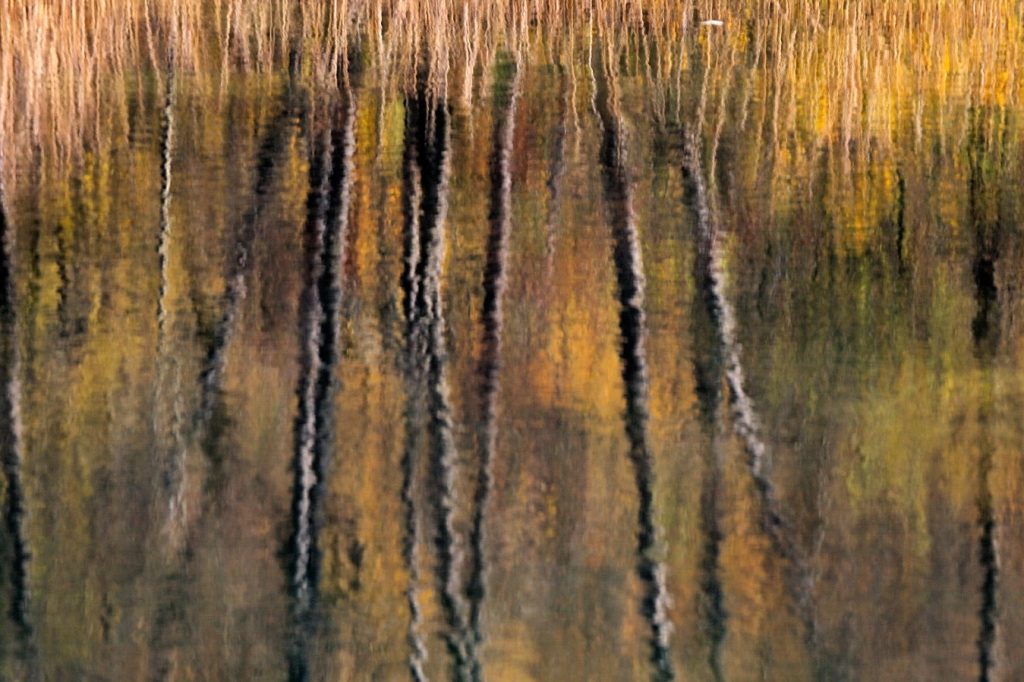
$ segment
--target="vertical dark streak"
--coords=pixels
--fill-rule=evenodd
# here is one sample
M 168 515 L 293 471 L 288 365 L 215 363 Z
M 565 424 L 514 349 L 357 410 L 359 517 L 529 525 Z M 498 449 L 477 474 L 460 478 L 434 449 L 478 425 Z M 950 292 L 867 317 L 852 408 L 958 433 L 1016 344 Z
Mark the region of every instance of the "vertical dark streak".
M 978 418 L 981 434 L 976 505 L 977 523 L 981 533 L 978 542 L 978 560 L 983 574 L 980 588 L 979 629 L 976 643 L 978 654 L 978 680 L 986 682 L 994 678 L 998 632 L 999 601 L 998 597 L 999 559 L 997 540 L 998 528 L 990 479 L 993 471 L 993 447 L 989 435 L 992 417 L 994 359 L 999 345 L 1000 313 L 996 268 L 999 259 L 1002 227 L 997 216 L 993 225 L 985 214 L 986 185 L 982 160 L 987 146 L 978 109 L 973 107 L 970 112 L 972 130 L 969 141 L 969 152 L 971 164 L 968 192 L 969 217 L 975 232 L 975 251 L 972 268 L 975 290 L 976 312 L 971 324 L 975 352 L 985 376 L 985 394 L 980 404 Z
M 506 272 L 511 223 L 511 162 L 520 73 L 519 65 L 514 63 L 511 83 L 498 81 L 496 97 L 496 114 L 493 135 L 489 221 L 490 229 L 486 249 L 486 263 L 483 284 L 484 293 L 482 314 L 483 328 L 482 348 L 479 370 L 481 408 L 480 451 L 473 505 L 474 512 L 470 532 L 471 564 L 467 584 L 470 636 L 468 643 L 474 681 L 482 679 L 482 670 L 476 648 L 482 643 L 481 612 L 486 590 L 485 524 L 493 476 L 492 465 L 497 439 L 497 408 L 503 316 L 503 300 L 507 282 Z
M 416 303 L 420 286 L 418 271 L 421 258 L 419 235 L 419 211 L 421 199 L 420 172 L 417 150 L 417 135 L 414 109 L 407 104 L 405 114 L 404 146 L 402 164 L 402 189 L 401 194 L 404 223 L 404 253 L 401 287 L 404 294 L 405 332 L 405 366 L 406 402 L 404 414 L 405 428 L 405 442 L 401 461 L 402 479 L 401 498 L 403 506 L 403 526 L 402 557 L 409 578 L 405 593 L 409 616 L 406 638 L 409 648 L 408 667 L 413 682 L 423 682 L 427 679 L 424 669 L 428 654 L 421 630 L 422 610 L 417 596 L 420 577 L 417 553 L 419 530 L 419 512 L 416 505 L 415 484 L 417 465 L 416 453 L 420 447 L 422 416 L 422 368 L 424 357 L 417 331 L 419 317 Z
M 321 333 L 320 368 L 317 384 L 317 416 L 318 424 L 314 468 L 318 479 L 313 491 L 314 509 L 322 509 L 322 502 L 327 490 L 326 485 L 335 440 L 335 416 L 334 401 L 339 387 L 337 369 L 341 354 L 340 344 L 342 309 L 342 273 L 348 234 L 354 169 L 356 100 L 353 92 L 346 89 L 346 101 L 341 128 L 332 130 L 332 145 L 334 152 L 328 197 L 327 226 L 324 245 L 325 262 L 319 283 L 320 299 L 325 308 Z M 318 569 L 320 549 L 315 542 L 313 547 L 317 556 L 314 566 Z M 315 527 L 323 522 L 319 515 L 314 515 Z
M 626 404 L 625 425 L 638 496 L 637 573 L 644 590 L 640 608 L 650 630 L 650 659 L 654 667 L 652 679 L 659 681 L 674 679 L 675 675 L 669 650 L 671 627 L 667 614 L 669 598 L 665 584 L 665 568 L 655 555 L 658 531 L 654 511 L 654 490 L 655 476 L 648 438 L 649 407 L 648 402 L 649 381 L 646 354 L 645 281 L 632 201 L 632 190 L 625 163 L 621 120 L 606 70 L 601 62 L 601 47 L 595 50 L 597 56 L 599 77 L 594 101 L 603 130 L 600 158 L 604 201 L 611 226 L 614 245 L 613 253 L 620 309 L 619 323 L 621 336 L 620 352 Z
M 896 232 L 897 230 L 897 252 L 898 270 L 901 275 L 906 273 L 907 268 L 905 211 L 906 207 L 906 182 L 902 171 L 897 170 L 897 188 L 898 192 L 897 199 Z
M 306 680 L 310 677 L 309 645 L 314 631 L 322 556 L 319 537 L 323 522 L 323 506 L 327 493 L 328 473 L 334 445 L 335 418 L 334 399 L 336 394 L 342 295 L 340 282 L 350 207 L 354 145 L 355 99 L 347 90 L 341 124 L 332 128 L 330 135 L 322 134 L 312 143 L 306 228 L 307 284 L 303 297 L 299 385 L 297 391 L 299 407 L 295 425 L 295 446 L 290 579 L 295 637 L 289 656 L 289 676 L 291 680 Z
M 708 640 L 708 664 L 715 682 L 724 679 L 721 664 L 721 649 L 726 636 L 728 615 L 720 573 L 720 555 L 724 534 L 721 526 L 718 500 L 722 491 L 722 451 L 718 430 L 722 398 L 722 374 L 723 358 L 718 336 L 718 320 L 709 273 L 708 252 L 698 249 L 694 264 L 694 279 L 697 285 L 692 317 L 694 343 L 693 364 L 694 377 L 704 435 L 710 449 L 706 464 L 707 470 L 702 487 L 700 503 L 701 529 L 704 537 L 700 568 L 700 626 Z
M 719 338 L 720 322 L 711 272 L 711 255 L 708 249 L 696 248 L 694 260 L 695 299 L 693 319 L 695 348 L 693 354 L 694 376 L 704 434 L 709 446 L 706 474 L 702 486 L 700 502 L 701 528 L 704 538 L 700 567 L 700 596 L 699 609 L 700 625 L 708 641 L 707 661 L 713 680 L 722 680 L 721 651 L 727 632 L 727 617 L 724 590 L 720 574 L 720 555 L 724 535 L 720 522 L 719 497 L 722 491 L 722 445 L 719 432 L 722 405 L 724 352 Z M 685 198 L 692 205 L 698 197 L 704 202 L 704 186 L 684 182 Z M 707 91 L 707 66 L 704 62 L 702 71 L 704 75 L 701 87 L 699 117 L 703 116 Z M 700 225 L 695 225 L 694 242 L 701 244 Z M 698 320 L 706 325 L 706 330 L 698 329 Z M 705 56 L 698 51 L 696 56 L 702 63 Z M 728 88 L 723 88 L 721 107 Z
M 430 94 L 422 78 L 415 95 L 406 98 L 406 122 L 412 133 L 412 146 L 406 148 L 407 162 L 410 154 L 416 159 L 414 177 L 406 176 L 406 181 L 419 180 L 419 192 L 406 192 L 402 202 L 407 212 L 407 264 L 402 280 L 407 296 L 405 306 L 410 325 L 407 344 L 425 405 L 428 446 L 427 486 L 434 516 L 433 545 L 436 552 L 435 577 L 445 623 L 443 638 L 453 663 L 453 679 L 468 680 L 471 666 L 468 656 L 466 626 L 459 574 L 463 557 L 454 525 L 456 498 L 454 475 L 455 444 L 447 378 L 447 356 L 441 280 L 446 238 L 445 231 L 450 153 L 449 114 L 446 103 Z
M 972 108 L 970 112 L 971 133 L 969 137 L 969 154 L 970 168 L 968 192 L 968 216 L 974 230 L 975 248 L 972 271 L 975 285 L 977 309 L 971 325 L 976 354 L 988 364 L 995 354 L 999 344 L 999 320 L 998 295 L 995 277 L 995 268 L 1000 254 L 1001 228 L 996 217 L 994 223 L 988 215 L 989 204 L 998 200 L 997 196 L 986 202 L 989 189 L 986 182 L 984 156 L 989 145 L 983 130 L 981 114 L 977 108 Z
M 993 497 L 990 482 L 993 466 L 993 456 L 991 446 L 986 443 L 983 447 L 978 467 L 979 487 L 977 506 L 978 524 L 981 530 L 979 541 L 979 561 L 982 569 L 981 602 L 979 612 L 979 632 L 977 640 L 979 672 L 979 682 L 987 682 L 992 679 L 996 661 L 995 651 L 997 642 L 997 633 L 999 604 L 998 595 L 999 561 L 997 538 L 998 526 L 996 521 Z M 987 424 L 983 422 L 981 428 L 987 428 Z
M 735 313 L 727 297 L 722 247 L 718 226 L 705 185 L 699 149 L 699 140 L 689 134 L 683 133 L 683 174 L 695 219 L 700 287 L 715 324 L 729 392 L 733 430 L 740 439 L 747 458 L 747 464 L 758 498 L 761 516 L 760 527 L 771 543 L 773 550 L 786 564 L 786 585 L 805 630 L 805 640 L 813 658 L 817 653 L 817 628 L 810 573 L 806 560 L 791 536 L 791 529 L 784 516 L 767 468 L 767 448 L 759 435 L 760 427 L 753 404 L 744 386 L 744 374 L 736 332 L 737 323 Z
M 446 617 L 445 641 L 454 663 L 453 674 L 457 680 L 469 679 L 471 666 L 466 641 L 465 605 L 461 594 L 460 573 L 463 557 L 454 525 L 454 516 L 457 502 L 454 478 L 455 448 L 447 373 L 446 329 L 441 288 L 441 278 L 446 240 L 446 222 L 450 148 L 449 113 L 445 101 L 438 101 L 427 119 L 430 108 L 421 95 L 422 120 L 430 131 L 429 140 L 419 148 L 423 186 L 420 224 L 421 274 L 422 285 L 419 295 L 425 324 L 427 421 L 430 453 L 428 472 L 435 516 L 434 545 L 437 555 L 437 581 L 441 605 Z
M 725 607 L 725 599 L 720 573 L 720 557 L 724 534 L 721 528 L 717 501 L 721 491 L 721 477 L 718 459 L 720 447 L 717 437 L 713 437 L 711 443 L 711 468 L 702 486 L 700 505 L 701 517 L 701 529 L 704 536 L 703 551 L 700 562 L 701 618 L 700 626 L 709 640 L 708 662 L 714 681 L 719 682 L 724 679 L 722 670 L 721 651 L 727 632 L 728 613 Z
M 58 277 L 57 294 L 57 317 L 61 336 L 67 336 L 72 328 L 69 297 L 72 289 L 71 275 L 68 264 L 69 252 L 71 248 L 68 243 L 62 223 L 58 222 L 54 227 L 53 232 L 56 243 L 56 250 L 55 263 Z
M 229 347 L 239 309 L 245 298 L 249 256 L 261 215 L 264 209 L 277 173 L 279 158 L 284 148 L 290 122 L 295 112 L 295 89 L 289 83 L 278 104 L 279 108 L 267 127 L 256 156 L 256 176 L 253 188 L 252 205 L 240 218 L 234 229 L 235 235 L 233 258 L 228 268 L 226 289 L 222 297 L 223 309 L 208 346 L 198 379 L 200 393 L 197 407 L 181 426 L 184 432 L 163 476 L 163 484 L 171 502 L 165 525 L 171 542 L 172 564 L 164 577 L 166 584 L 161 589 L 151 635 L 152 660 L 150 677 L 155 680 L 167 679 L 172 673 L 172 653 L 179 645 L 172 640 L 176 628 L 185 620 L 187 596 L 186 590 L 188 566 L 191 556 L 188 550 L 189 530 L 184 506 L 187 459 L 190 447 L 205 440 L 219 394 Z
M 313 600 L 312 587 L 312 490 L 317 481 L 313 465 L 316 436 L 316 384 L 320 369 L 320 333 L 323 322 L 323 305 L 319 298 L 319 280 L 322 274 L 326 225 L 327 184 L 330 167 L 329 135 L 325 132 L 317 135 L 311 143 L 305 232 L 307 265 L 307 281 L 301 303 L 299 383 L 297 388 L 298 412 L 295 423 L 295 452 L 293 464 L 294 476 L 292 511 L 292 534 L 290 540 L 289 588 L 292 599 L 292 617 L 295 622 L 294 641 L 289 653 L 289 680 L 308 680 L 308 623 Z
M 7 218 L 4 190 L 2 156 L 0 156 L 0 387 L 0 452 L 6 489 L 6 498 L 4 502 L 5 557 L 10 563 L 5 572 L 9 570 L 10 592 L 9 617 L 14 627 L 21 656 L 31 667 L 34 662 L 33 629 L 30 614 L 30 595 L 28 575 L 30 556 L 25 529 L 25 496 L 22 479 L 22 441 L 21 418 L 20 352 L 18 347 L 15 272 L 14 268 L 15 242 L 14 228 Z M 30 671 L 29 676 L 34 677 L 35 673 Z

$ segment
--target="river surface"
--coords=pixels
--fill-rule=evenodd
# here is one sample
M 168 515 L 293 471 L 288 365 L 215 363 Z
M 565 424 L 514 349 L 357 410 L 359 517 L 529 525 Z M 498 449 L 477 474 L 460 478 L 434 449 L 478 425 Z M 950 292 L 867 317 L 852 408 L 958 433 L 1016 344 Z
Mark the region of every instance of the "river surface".
M 1011 680 L 1024 678 L 1024 344 L 1021 103 L 973 80 L 968 64 L 940 82 L 918 68 L 858 81 L 800 78 L 800 67 L 728 40 L 728 29 L 706 26 L 685 45 L 686 68 L 673 80 L 584 40 L 561 56 L 537 49 L 480 62 L 475 89 L 439 97 L 423 83 L 387 83 L 367 60 L 327 95 L 283 68 L 266 72 L 139 69 L 127 75 L 80 151 L 65 154 L 28 146 L 6 180 L 0 272 L 0 445 L 5 463 L 2 656 L 5 679 L 86 680 Z

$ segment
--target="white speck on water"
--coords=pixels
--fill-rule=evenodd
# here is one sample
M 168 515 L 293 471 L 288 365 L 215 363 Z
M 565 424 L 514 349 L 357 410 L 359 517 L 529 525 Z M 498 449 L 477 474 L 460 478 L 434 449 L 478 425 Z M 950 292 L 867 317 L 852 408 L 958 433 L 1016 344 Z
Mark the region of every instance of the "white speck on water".
M 714 19 L 706 20 L 701 22 L 701 26 L 706 26 L 719 27 L 724 26 L 724 22 L 720 20 Z

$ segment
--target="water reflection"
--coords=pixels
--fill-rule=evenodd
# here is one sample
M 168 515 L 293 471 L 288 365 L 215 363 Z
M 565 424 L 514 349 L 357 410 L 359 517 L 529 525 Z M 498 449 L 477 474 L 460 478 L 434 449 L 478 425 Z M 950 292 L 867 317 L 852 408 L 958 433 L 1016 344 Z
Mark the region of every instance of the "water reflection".
M 496 83 L 493 147 L 490 163 L 490 205 L 488 218 L 490 226 L 486 247 L 486 261 L 483 283 L 484 293 L 482 307 L 483 335 L 479 369 L 481 414 L 476 487 L 473 498 L 474 507 L 469 537 L 472 559 L 466 588 L 469 599 L 470 648 L 473 652 L 483 642 L 482 609 L 486 593 L 487 567 L 485 535 L 487 511 L 494 476 L 492 463 L 497 445 L 497 418 L 502 337 L 504 317 L 503 306 L 507 280 L 507 265 L 511 225 L 512 158 L 515 120 L 519 93 L 521 66 L 516 63 L 501 66 L 503 72 Z M 480 663 L 474 652 L 472 680 L 482 679 Z
M 406 149 L 404 177 L 407 244 L 405 281 L 409 370 L 416 375 L 411 387 L 418 395 L 422 412 L 418 421 L 425 422 L 427 458 L 423 477 L 433 521 L 432 541 L 436 553 L 435 582 L 445 620 L 444 637 L 452 663 L 452 677 L 467 680 L 475 664 L 471 647 L 467 641 L 466 607 L 461 588 L 463 549 L 454 525 L 454 517 L 459 501 L 454 479 L 455 449 L 453 417 L 449 394 L 445 321 L 442 291 L 442 270 L 445 256 L 447 233 L 446 225 L 450 166 L 450 138 L 449 115 L 446 103 L 434 99 L 421 84 L 417 96 L 406 100 Z M 413 631 L 413 651 L 411 666 L 417 676 L 422 647 Z M 415 624 L 418 607 L 410 596 L 410 613 Z M 414 538 L 416 525 L 408 523 L 408 533 Z M 407 519 L 415 515 L 415 508 L 407 512 Z M 409 499 L 415 493 L 410 490 L 403 495 Z M 414 469 L 416 464 L 410 463 L 405 468 Z
M 982 572 L 977 643 L 979 672 L 978 679 L 986 682 L 994 678 L 997 667 L 999 596 L 999 556 L 997 538 L 999 529 L 992 497 L 993 447 L 990 434 L 996 375 L 992 363 L 999 345 L 1000 309 L 998 287 L 995 274 L 999 261 L 1004 229 L 999 201 L 999 184 L 993 195 L 985 196 L 983 175 L 985 171 L 982 159 L 986 145 L 986 132 L 995 137 L 994 143 L 1001 146 L 1006 142 L 997 138 L 1005 133 L 1005 124 L 996 119 L 993 131 L 985 131 L 981 112 L 975 109 L 969 113 L 970 127 L 969 147 L 970 171 L 968 190 L 968 221 L 974 232 L 974 249 L 972 271 L 975 288 L 976 311 L 971 326 L 975 352 L 983 375 L 978 415 L 982 433 L 978 448 L 976 510 L 979 531 L 978 558 Z
M 806 640 L 813 657 L 816 644 L 817 627 L 811 574 L 802 551 L 794 541 L 792 528 L 786 519 L 769 472 L 768 449 L 760 434 L 761 425 L 745 386 L 746 381 L 737 334 L 735 312 L 727 294 L 721 234 L 715 218 L 716 202 L 708 196 L 696 137 L 684 133 L 683 152 L 683 171 L 688 184 L 695 216 L 697 280 L 700 284 L 707 315 L 712 322 L 719 348 L 712 352 L 723 370 L 730 397 L 732 427 L 742 443 L 752 481 L 757 492 L 761 530 L 770 540 L 774 550 L 784 562 L 789 590 L 806 632 Z M 717 545 L 721 531 L 717 528 L 713 503 L 709 501 L 708 518 L 708 598 L 711 603 L 708 624 L 712 638 L 709 662 L 716 677 L 721 675 L 717 649 L 724 635 L 725 615 L 716 574 Z M 718 456 L 713 452 L 710 485 L 717 487 Z M 713 394 L 709 398 L 712 402 L 710 414 L 716 417 L 718 397 Z
M 331 56 L 303 55 L 294 44 L 274 69 L 138 69 L 119 115 L 102 118 L 81 155 L 62 158 L 41 147 L 6 175 L 0 202 L 4 251 L 0 267 L 0 443 L 4 465 L 3 678 L 230 679 L 1016 679 L 1023 670 L 1013 651 L 1024 635 L 1020 534 L 1021 370 L 1019 107 L 1013 94 L 957 78 L 899 94 L 863 79 L 860 106 L 845 107 L 807 71 L 859 69 L 827 60 L 811 38 L 699 28 L 666 48 L 655 34 L 615 34 L 597 21 L 592 31 L 475 52 L 449 73 L 428 53 L 414 75 L 380 69 L 400 57 L 372 39 Z
M 22 400 L 17 302 L 15 293 L 16 277 L 14 258 L 16 252 L 15 227 L 8 219 L 3 181 L 0 177 L 0 459 L 3 467 L 5 484 L 3 566 L 0 575 L 4 576 L 3 592 L 9 621 L 13 626 L 13 642 L 0 642 L 6 650 L 13 645 L 25 665 L 16 669 L 29 680 L 37 678 L 29 587 L 30 550 L 24 520 L 26 511 L 25 492 L 22 480 L 23 461 L 21 412 Z M 0 155 L 0 167 L 4 158 Z
M 646 343 L 645 280 L 634 211 L 631 185 L 627 176 L 621 116 L 618 111 L 618 94 L 609 85 L 610 78 L 603 60 L 598 59 L 599 73 L 595 104 L 604 131 L 600 155 L 604 197 L 612 229 L 614 248 L 613 254 L 620 307 L 619 320 L 621 339 L 622 376 L 625 390 L 625 421 L 630 457 L 633 466 L 639 504 L 637 515 L 637 574 L 646 587 L 640 607 L 650 627 L 651 659 L 656 669 L 655 680 L 671 680 L 675 676 L 668 649 L 671 626 L 667 613 L 670 601 L 665 584 L 665 568 L 655 555 L 659 530 L 655 522 L 654 501 L 654 466 L 649 444 L 648 423 L 650 416 Z
M 331 125 L 320 132 L 316 119 L 309 122 L 311 140 L 305 233 L 306 249 L 306 285 L 299 308 L 301 317 L 298 398 L 298 413 L 295 424 L 294 487 L 292 507 L 293 527 L 288 549 L 290 555 L 289 578 L 296 632 L 289 664 L 290 679 L 304 680 L 309 678 L 307 642 L 313 637 L 316 601 L 322 558 L 318 531 L 324 522 L 322 509 L 335 435 L 335 412 L 333 408 L 338 383 L 336 367 L 340 355 L 338 344 L 341 323 L 342 271 L 352 192 L 356 102 L 350 88 L 344 90 L 344 104 L 332 105 Z

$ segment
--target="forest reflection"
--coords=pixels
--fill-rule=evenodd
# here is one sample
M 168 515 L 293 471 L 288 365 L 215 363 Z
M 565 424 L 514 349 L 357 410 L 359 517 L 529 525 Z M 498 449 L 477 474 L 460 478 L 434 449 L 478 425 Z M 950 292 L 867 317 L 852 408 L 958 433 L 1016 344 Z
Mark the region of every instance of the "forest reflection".
M 188 16 L 152 36 L 151 54 L 91 81 L 104 102 L 69 113 L 50 105 L 0 112 L 0 456 L 3 462 L 1 671 L 4 679 L 912 680 L 1020 678 L 1024 596 L 1021 326 L 1021 111 L 1015 88 L 1019 27 L 991 0 L 992 13 L 924 40 L 888 14 L 862 36 L 829 11 L 815 30 L 729 15 L 724 27 L 677 19 L 667 6 L 645 16 L 578 14 L 562 32 L 517 15 L 497 27 L 468 10 L 456 20 L 469 39 L 424 32 L 372 3 L 350 41 L 279 27 L 227 49 L 187 37 Z M 992 51 L 979 48 L 982 25 L 993 28 Z M 0 99 L 25 96 L 5 79 Z

